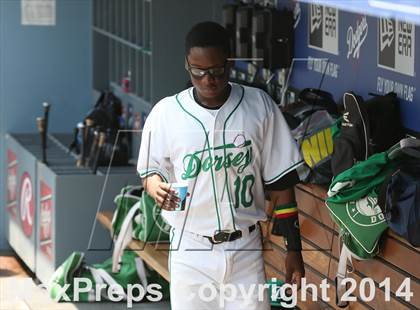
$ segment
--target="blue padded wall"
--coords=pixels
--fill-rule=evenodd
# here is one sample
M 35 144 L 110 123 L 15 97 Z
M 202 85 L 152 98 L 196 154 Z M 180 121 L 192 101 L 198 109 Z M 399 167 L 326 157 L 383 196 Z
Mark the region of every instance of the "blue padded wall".
M 70 132 L 75 125 L 83 116 L 91 105 L 92 83 L 91 36 L 91 0 L 56 0 L 56 26 L 21 26 L 21 1 L 14 0 L 0 1 L 0 150 L 0 199 L 1 203 L 0 212 L 0 249 L 7 248 L 4 232 L 5 214 L 4 197 L 5 177 L 4 136 L 6 132 L 37 132 L 35 118 L 42 115 L 42 102 L 47 101 L 52 105 L 50 112 L 49 128 L 51 132 Z

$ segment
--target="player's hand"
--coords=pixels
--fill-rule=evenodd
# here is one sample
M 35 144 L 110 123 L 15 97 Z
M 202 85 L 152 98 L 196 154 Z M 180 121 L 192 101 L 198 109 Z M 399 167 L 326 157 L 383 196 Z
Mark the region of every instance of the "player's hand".
M 161 182 L 157 185 L 157 187 L 155 197 L 156 204 L 163 209 L 170 211 L 176 210 L 174 209 L 177 208 L 177 204 L 181 201 L 180 200 L 177 196 L 175 191 L 170 187 L 171 185 L 167 183 Z
M 165 210 L 172 211 L 177 207 L 177 203 L 179 202 L 179 198 L 177 196 L 175 191 L 170 187 L 171 185 L 162 181 L 159 175 L 153 175 L 144 179 L 143 183 L 147 192 L 155 201 L 158 206 Z
M 288 251 L 286 257 L 285 263 L 286 273 L 286 283 L 292 284 L 296 284 L 298 289 L 300 289 L 301 285 L 301 279 L 304 277 L 305 273 L 303 260 L 302 255 L 300 251 Z

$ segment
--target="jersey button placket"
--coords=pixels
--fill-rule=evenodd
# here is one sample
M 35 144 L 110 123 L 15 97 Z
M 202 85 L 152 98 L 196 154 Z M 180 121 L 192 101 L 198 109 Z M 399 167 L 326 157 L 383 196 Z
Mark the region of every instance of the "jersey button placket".
M 224 161 L 226 160 L 224 154 L 225 153 L 223 147 L 218 150 L 214 150 L 213 159 L 215 160 L 215 154 L 222 158 L 222 168 L 216 171 L 216 161 L 212 164 L 215 172 L 216 178 L 216 184 L 218 191 L 218 198 L 222 224 L 223 229 L 233 229 L 232 223 L 229 219 L 231 218 L 230 211 L 230 205 L 226 185 L 226 175 L 227 171 L 224 167 Z M 223 122 L 220 121 L 219 113 L 216 118 L 214 125 L 214 138 L 213 142 L 215 147 L 224 146 L 223 135 Z
M 218 129 L 220 126 L 220 122 L 218 122 L 218 118 L 216 114 L 216 116 L 214 119 L 211 133 L 212 135 L 212 149 L 211 153 L 212 159 L 212 164 L 211 168 L 215 177 L 215 183 L 216 193 L 215 193 L 218 204 L 219 213 L 220 215 L 221 227 L 222 231 L 224 229 L 223 214 L 223 208 L 221 204 L 221 200 L 220 198 L 221 194 L 219 184 L 221 184 L 221 180 L 220 171 L 215 170 L 215 156 L 217 152 L 215 149 L 217 146 L 221 145 L 220 137 L 220 129 Z

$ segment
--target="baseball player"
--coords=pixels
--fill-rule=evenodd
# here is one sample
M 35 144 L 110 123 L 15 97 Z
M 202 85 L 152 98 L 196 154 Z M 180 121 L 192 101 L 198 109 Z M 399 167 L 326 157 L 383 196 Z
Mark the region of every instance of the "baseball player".
M 266 282 L 265 277 L 260 227 L 257 222 L 268 219 L 264 208 L 264 191 L 268 192 L 275 208 L 273 217 L 275 221 L 272 233 L 284 236 L 288 250 L 286 261 L 286 281 L 299 283 L 304 274 L 296 205 L 291 187 L 299 181 L 299 171 L 303 162 L 281 112 L 269 96 L 262 90 L 228 82 L 230 64 L 228 60 L 230 54 L 229 37 L 224 27 L 212 22 L 203 22 L 194 26 L 187 35 L 185 45 L 186 49 L 185 66 L 189 73 L 193 86 L 172 96 L 164 98 L 155 105 L 147 119 L 144 127 L 137 168 L 146 190 L 163 210 L 162 215 L 171 226 L 171 249 L 169 259 L 172 309 L 269 309 L 269 298 L 266 292 L 261 293 L 260 288 Z M 179 199 L 171 187 L 171 183 L 188 183 L 188 193 L 185 210 L 175 211 Z

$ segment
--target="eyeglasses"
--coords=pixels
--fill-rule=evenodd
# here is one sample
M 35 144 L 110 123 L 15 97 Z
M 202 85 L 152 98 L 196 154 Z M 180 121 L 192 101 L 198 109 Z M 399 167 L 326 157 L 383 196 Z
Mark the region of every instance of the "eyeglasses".
M 214 78 L 218 78 L 219 79 L 224 77 L 226 70 L 227 60 L 225 60 L 224 66 L 220 67 L 216 67 L 208 69 L 203 69 L 195 67 L 192 67 L 189 63 L 187 58 L 185 58 L 185 69 L 190 72 L 190 73 L 193 77 L 197 79 L 201 79 L 207 74 L 210 76 Z

